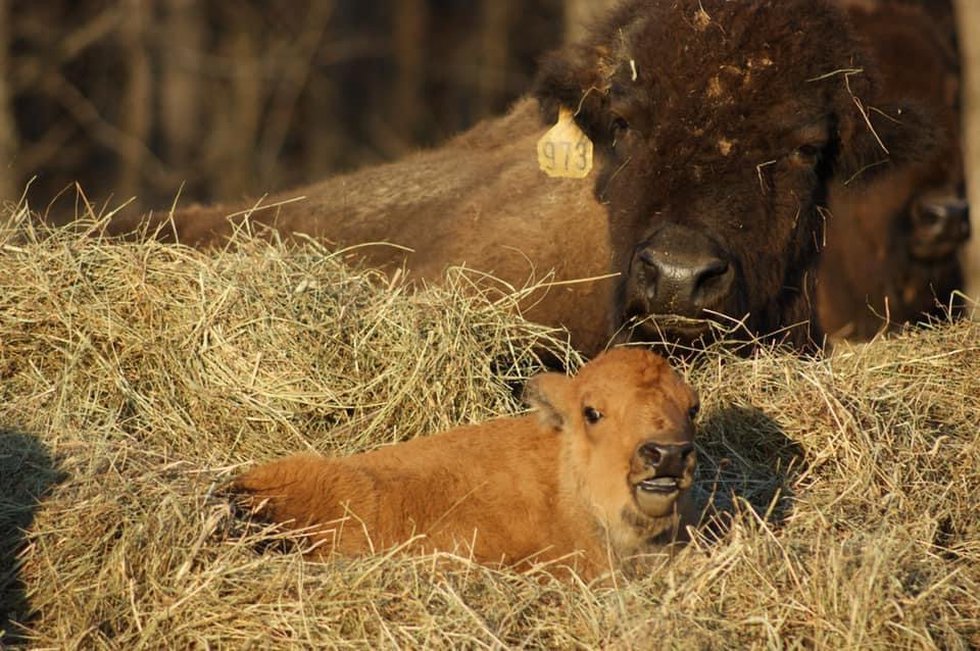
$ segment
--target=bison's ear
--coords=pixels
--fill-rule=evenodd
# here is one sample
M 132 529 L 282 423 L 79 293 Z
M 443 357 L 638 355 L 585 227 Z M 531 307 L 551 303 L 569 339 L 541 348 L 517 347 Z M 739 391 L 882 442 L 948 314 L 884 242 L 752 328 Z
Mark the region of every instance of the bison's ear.
M 608 63 L 604 61 L 609 55 L 601 46 L 577 44 L 549 54 L 541 61 L 535 81 L 533 93 L 541 106 L 543 119 L 548 124 L 555 123 L 561 106 L 571 111 L 577 124 L 595 144 L 600 145 L 609 140 L 609 125 L 611 121 L 608 108 L 609 78 L 604 79 L 601 71 L 608 67 Z
M 570 410 L 572 379 L 559 373 L 542 373 L 531 378 L 526 385 L 524 392 L 524 398 L 527 403 L 538 410 L 538 416 L 545 425 L 560 430 L 566 423 Z
M 835 177 L 846 186 L 857 186 L 870 181 L 889 169 L 927 160 L 937 152 L 938 134 L 935 123 L 924 109 L 911 105 L 859 108 L 852 98 L 852 108 L 840 121 L 839 128 L 840 149 Z
M 611 127 L 613 119 L 610 109 L 610 93 L 614 85 L 614 78 L 636 80 L 636 74 L 633 50 L 642 48 L 639 43 L 647 29 L 650 13 L 644 4 L 622 2 L 607 14 L 604 21 L 595 24 L 583 42 L 574 43 L 547 55 L 541 60 L 532 93 L 540 103 L 545 121 L 550 124 L 556 122 L 560 106 L 571 110 L 578 125 L 597 146 L 610 145 L 612 141 Z

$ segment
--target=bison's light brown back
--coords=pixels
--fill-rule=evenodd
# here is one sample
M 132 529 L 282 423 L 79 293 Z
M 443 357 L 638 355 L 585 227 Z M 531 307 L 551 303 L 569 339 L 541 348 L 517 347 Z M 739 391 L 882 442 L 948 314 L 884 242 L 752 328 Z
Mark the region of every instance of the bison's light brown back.
M 391 269 L 405 264 L 413 278 L 439 279 L 448 265 L 463 265 L 501 278 L 512 288 L 522 288 L 530 277 L 552 273 L 560 284 L 521 303 L 530 318 L 569 329 L 574 346 L 590 355 L 602 350 L 609 341 L 669 342 L 698 347 L 728 325 L 726 340 L 783 340 L 800 350 L 812 350 L 822 339 L 811 302 L 827 191 L 837 180 L 859 186 L 884 170 L 916 160 L 930 147 L 930 123 L 918 110 L 886 101 L 868 54 L 857 41 L 843 13 L 827 3 L 808 0 L 626 0 L 590 29 L 584 39 L 544 58 L 530 99 L 522 100 L 507 117 L 485 123 L 439 149 L 288 193 L 308 195 L 300 202 L 276 202 L 276 209 L 251 212 L 253 218 L 289 235 L 297 231 L 342 246 L 384 241 L 398 246 L 358 248 L 358 255 Z M 537 169 L 535 142 L 564 111 L 594 144 L 595 166 L 587 181 L 551 179 Z M 177 213 L 176 232 L 185 241 L 204 241 L 228 232 L 228 206 Z M 577 285 L 574 281 L 608 274 L 616 277 Z

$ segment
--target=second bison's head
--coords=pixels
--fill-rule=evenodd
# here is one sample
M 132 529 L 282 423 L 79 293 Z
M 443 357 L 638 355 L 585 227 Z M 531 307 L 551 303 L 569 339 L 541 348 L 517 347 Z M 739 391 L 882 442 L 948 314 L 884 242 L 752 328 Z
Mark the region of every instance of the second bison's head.
M 821 242 L 827 190 L 833 183 L 861 184 L 886 169 L 926 155 L 933 144 L 931 132 L 915 107 L 881 104 L 875 70 L 840 10 L 815 0 L 626 0 L 588 40 L 552 55 L 542 63 L 536 93 L 548 121 L 554 119 L 560 105 L 569 109 L 596 147 L 595 193 L 609 212 L 614 271 L 621 272 L 614 325 L 633 340 L 666 338 L 687 343 L 701 338 L 713 323 L 742 323 L 740 330 L 752 335 L 785 334 L 792 325 L 810 325 L 813 269 Z M 815 333 L 804 327 L 789 332 L 790 341 L 803 347 Z
M 699 406 L 697 394 L 661 357 L 645 349 L 619 348 L 604 353 L 586 365 L 572 378 L 556 373 L 539 374 L 529 382 L 527 392 L 529 402 L 538 408 L 540 417 L 563 436 L 562 470 L 565 489 L 579 499 L 584 500 L 597 516 L 617 529 L 640 527 L 676 513 L 679 500 L 692 485 L 696 460 L 693 419 Z

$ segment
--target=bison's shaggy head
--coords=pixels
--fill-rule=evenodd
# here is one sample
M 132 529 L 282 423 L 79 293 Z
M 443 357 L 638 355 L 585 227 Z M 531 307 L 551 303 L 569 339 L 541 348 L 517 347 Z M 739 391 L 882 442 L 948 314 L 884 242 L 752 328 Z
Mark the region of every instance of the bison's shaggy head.
M 856 30 L 876 53 L 884 79 L 883 92 L 892 102 L 913 96 L 927 106 L 937 129 L 938 144 L 933 156 L 907 168 L 900 174 L 886 174 L 869 188 L 860 188 L 854 192 L 842 192 L 841 201 L 857 205 L 858 223 L 845 226 L 851 236 L 892 239 L 884 245 L 898 247 L 897 257 L 901 258 L 908 252 L 908 265 L 953 264 L 960 247 L 969 238 L 969 214 L 960 141 L 960 67 L 953 27 L 944 22 L 951 7 L 942 10 L 943 3 L 843 3 Z M 868 212 L 880 212 L 885 223 L 877 224 L 869 220 Z M 848 205 L 840 216 L 846 218 Z
M 597 152 L 596 195 L 608 207 L 615 269 L 622 274 L 616 305 L 617 324 L 628 338 L 694 341 L 706 333 L 711 322 L 739 321 L 753 335 L 771 335 L 812 320 L 812 271 L 822 238 L 824 206 L 831 183 L 861 184 L 887 168 L 918 158 L 931 148 L 932 134 L 914 107 L 881 103 L 876 74 L 842 12 L 816 0 L 627 0 L 591 38 L 548 57 L 541 66 L 536 93 L 548 120 L 554 119 L 560 104 L 574 112 L 576 122 L 595 143 Z M 789 333 L 791 342 L 804 347 L 814 333 L 803 327 Z
M 673 518 L 692 483 L 696 460 L 693 419 L 699 406 L 697 394 L 661 357 L 647 350 L 619 348 L 604 353 L 588 364 L 573 379 L 554 372 L 540 375 L 531 380 L 527 388 L 529 401 L 539 409 L 539 416 L 563 436 L 562 477 L 567 492 L 586 502 L 600 520 L 615 534 L 622 532 L 625 536 L 677 535 L 664 520 Z

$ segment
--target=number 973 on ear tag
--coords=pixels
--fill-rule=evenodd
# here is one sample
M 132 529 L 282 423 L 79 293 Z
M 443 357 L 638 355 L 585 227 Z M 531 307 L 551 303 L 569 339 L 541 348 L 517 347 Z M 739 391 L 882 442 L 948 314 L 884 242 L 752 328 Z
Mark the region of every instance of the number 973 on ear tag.
M 537 144 L 538 167 L 550 177 L 585 178 L 591 170 L 593 163 L 593 143 L 574 121 L 571 110 L 561 106 L 557 123 L 542 136 Z

